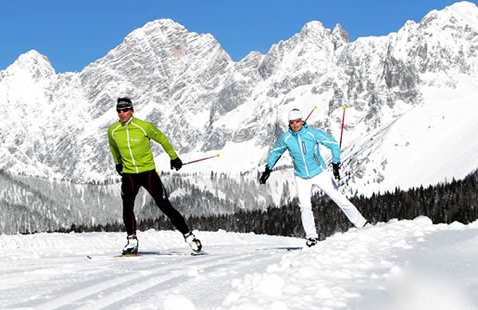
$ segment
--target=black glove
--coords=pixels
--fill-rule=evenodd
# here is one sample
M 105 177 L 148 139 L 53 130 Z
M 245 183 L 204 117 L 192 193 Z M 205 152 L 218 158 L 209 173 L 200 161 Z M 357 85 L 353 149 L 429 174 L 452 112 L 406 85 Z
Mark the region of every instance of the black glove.
M 265 184 L 270 175 L 270 174 L 272 170 L 268 168 L 267 164 L 265 170 L 262 174 L 259 181 L 261 185 L 262 184 Z
M 121 174 L 122 176 L 122 171 L 123 167 L 122 164 L 117 164 L 116 166 L 116 170 L 120 176 Z
M 171 169 L 173 169 L 173 168 L 177 170 L 181 169 L 181 168 L 183 164 L 179 157 L 175 158 L 177 159 L 171 160 Z
M 340 162 L 336 164 L 332 163 L 333 168 L 333 172 L 334 176 L 337 180 L 340 180 L 340 175 L 339 171 L 340 167 Z

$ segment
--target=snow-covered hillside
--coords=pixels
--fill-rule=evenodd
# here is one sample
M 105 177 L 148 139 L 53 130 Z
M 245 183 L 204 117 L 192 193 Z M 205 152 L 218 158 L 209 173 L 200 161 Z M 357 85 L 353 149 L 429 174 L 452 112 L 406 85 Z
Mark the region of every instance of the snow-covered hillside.
M 141 258 L 115 258 L 125 241 L 125 233 L 40 234 L 30 235 L 0 236 L 0 291 L 0 309 L 129 309 L 202 310 L 223 309 L 237 310 L 348 309 L 377 309 L 466 310 L 478 308 L 478 270 L 476 263 L 478 256 L 478 221 L 471 224 L 433 225 L 428 218 L 420 217 L 410 221 L 392 221 L 333 235 L 313 248 L 301 248 L 305 242 L 300 239 L 249 234 L 239 234 L 223 232 L 197 232 L 209 255 L 192 257 L 179 232 L 153 231 L 139 232 Z
M 193 33 L 170 19 L 152 21 L 130 33 L 120 45 L 79 72 L 56 74 L 48 59 L 34 50 L 22 55 L 11 65 L 0 73 L 0 98 L 6 107 L 0 127 L 0 168 L 12 173 L 80 183 L 110 181 L 116 174 L 107 144 L 106 129 L 116 120 L 115 99 L 119 96 L 129 96 L 134 100 L 137 117 L 156 123 L 166 134 L 185 162 L 220 152 L 220 158 L 184 167 L 184 173 L 217 171 L 235 175 L 246 172 L 255 177 L 257 171 L 262 169 L 269 149 L 287 125 L 285 119 L 290 108 L 299 107 L 305 116 L 314 106 L 318 107 L 308 122 L 313 126 L 324 128 L 339 139 L 343 104 L 347 106 L 343 150 L 343 171 L 351 176 L 346 185 L 350 192 L 369 193 L 445 181 L 454 177 L 460 178 L 478 167 L 478 140 L 473 138 L 477 123 L 471 116 L 478 114 L 473 98 L 478 82 L 478 7 L 471 2 L 460 2 L 439 11 L 432 11 L 419 23 L 409 21 L 395 33 L 380 37 L 365 37 L 349 43 L 346 31 L 338 24 L 333 30 L 327 29 L 318 21 L 312 21 L 304 26 L 301 32 L 272 46 L 265 55 L 253 52 L 239 62 L 233 62 L 212 35 Z M 156 148 L 158 169 L 168 169 L 168 160 L 165 154 Z
M 478 6 L 469 2 L 459 2 L 442 10 L 429 12 L 419 23 L 409 21 L 395 33 L 380 37 L 365 37 L 349 43 L 347 32 L 339 25 L 330 30 L 317 21 L 308 22 L 299 33 L 272 46 L 265 55 L 255 52 L 235 63 L 211 34 L 190 33 L 185 27 L 169 19 L 152 21 L 130 33 L 122 43 L 81 71 L 57 74 L 46 57 L 33 50 L 22 55 L 12 64 L 0 72 L 0 99 L 5 107 L 0 128 L 0 232 L 47 231 L 79 224 L 104 224 L 120 218 L 119 182 L 107 141 L 107 128 L 118 119 L 114 104 L 118 96 L 130 96 L 135 104 L 135 116 L 154 123 L 165 133 L 184 162 L 221 154 L 211 159 L 185 166 L 175 175 L 168 175 L 169 159 L 156 143 L 153 147 L 156 163 L 175 205 L 186 215 L 230 213 L 236 210 L 264 208 L 291 200 L 296 195 L 290 158 L 286 154 L 279 160 L 266 186 L 259 185 L 257 181 L 271 147 L 287 128 L 286 115 L 291 108 L 300 107 L 304 116 L 318 106 L 308 120 L 309 125 L 324 129 L 339 140 L 343 112 L 346 108 L 341 160 L 343 180 L 339 187 L 348 195 L 376 193 L 429 185 L 462 178 L 478 168 L 478 148 L 475 95 L 478 84 Z M 140 194 L 135 205 L 140 217 L 158 216 L 157 209 L 147 207 L 148 199 Z M 321 148 L 327 161 L 330 157 L 329 150 Z M 181 179 L 174 183 L 175 176 Z

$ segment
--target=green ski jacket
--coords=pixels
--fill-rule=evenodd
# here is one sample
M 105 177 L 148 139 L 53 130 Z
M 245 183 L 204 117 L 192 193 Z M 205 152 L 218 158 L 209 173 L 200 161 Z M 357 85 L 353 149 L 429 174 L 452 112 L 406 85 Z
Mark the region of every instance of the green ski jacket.
M 155 170 L 155 165 L 150 145 L 150 140 L 152 139 L 160 144 L 172 160 L 178 157 L 165 135 L 158 130 L 153 124 L 141 120 L 133 117 L 126 123 L 117 122 L 108 129 L 109 145 L 116 165 L 122 164 L 123 168 L 122 173 L 136 174 L 147 171 Z

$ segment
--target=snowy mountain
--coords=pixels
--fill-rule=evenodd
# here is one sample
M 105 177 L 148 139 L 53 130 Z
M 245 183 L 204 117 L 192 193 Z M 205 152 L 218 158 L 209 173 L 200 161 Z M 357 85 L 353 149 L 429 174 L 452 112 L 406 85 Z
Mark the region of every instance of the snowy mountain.
M 453 310 L 478 309 L 478 269 L 476 263 L 478 256 L 478 222 L 463 225 L 458 223 L 433 225 L 429 218 L 420 217 L 413 220 L 388 222 L 336 234 L 312 248 L 303 248 L 305 240 L 286 237 L 219 232 L 196 232 L 209 255 L 192 257 L 180 233 L 171 231 L 139 231 L 141 257 L 131 258 L 115 258 L 125 241 L 124 233 L 39 234 L 29 235 L 0 235 L 0 272 L 2 276 L 0 306 L 5 309 L 152 309 L 177 310 L 211 309 L 234 310 L 265 309 L 279 310 L 334 309 L 392 309 Z
M 239 62 L 234 62 L 212 35 L 194 33 L 169 19 L 152 21 L 129 34 L 120 45 L 79 72 L 56 73 L 46 57 L 33 50 L 22 55 L 12 64 L 0 73 L 0 98 L 6 107 L 0 127 L 0 168 L 9 173 L 77 183 L 111 182 L 117 178 L 107 142 L 107 128 L 116 121 L 115 102 L 118 96 L 130 96 L 135 103 L 135 116 L 154 123 L 165 133 L 184 162 L 219 153 L 221 157 L 185 167 L 180 171 L 186 175 L 202 172 L 208 178 L 211 170 L 236 176 L 240 173 L 253 178 L 262 170 L 270 148 L 287 128 L 286 115 L 291 108 L 299 107 L 305 116 L 317 105 L 308 123 L 326 130 L 338 140 L 344 104 L 346 110 L 342 160 L 343 174 L 347 175 L 344 187 L 349 194 L 357 192 L 368 195 L 374 192 L 432 184 L 454 178 L 461 178 L 478 168 L 478 141 L 473 134 L 478 131 L 477 110 L 473 95 L 478 85 L 478 7 L 471 2 L 459 2 L 440 11 L 432 11 L 418 23 L 410 21 L 395 33 L 380 37 L 365 37 L 349 43 L 347 32 L 338 24 L 332 31 L 316 20 L 306 24 L 301 32 L 272 46 L 265 55 L 253 52 Z M 272 175 L 267 189 L 276 197 L 293 171 L 281 167 L 290 166 L 290 161 L 285 155 L 278 164 L 279 172 Z M 169 158 L 155 145 L 157 169 L 169 169 Z

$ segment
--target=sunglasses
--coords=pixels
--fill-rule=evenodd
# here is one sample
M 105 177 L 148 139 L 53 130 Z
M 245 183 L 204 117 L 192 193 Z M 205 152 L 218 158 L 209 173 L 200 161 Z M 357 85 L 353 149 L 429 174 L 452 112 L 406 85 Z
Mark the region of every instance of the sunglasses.
M 296 124 L 302 122 L 302 119 L 297 119 L 299 120 L 291 120 L 290 119 L 289 124 L 293 125 L 291 124 Z
M 124 113 L 130 110 L 133 110 L 130 108 L 119 108 L 121 109 L 117 109 L 118 114 L 119 113 L 123 112 Z

